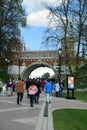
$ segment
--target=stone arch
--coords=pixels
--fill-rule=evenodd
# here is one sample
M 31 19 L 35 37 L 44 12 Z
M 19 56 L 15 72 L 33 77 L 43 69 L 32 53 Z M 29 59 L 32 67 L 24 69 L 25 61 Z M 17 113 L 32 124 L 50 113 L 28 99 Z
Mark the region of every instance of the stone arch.
M 32 71 L 40 67 L 48 67 L 52 69 L 54 71 L 53 67 L 47 63 L 45 62 L 35 62 L 27 66 L 26 67 L 23 71 L 21 75 L 22 79 L 27 80 L 27 79 Z

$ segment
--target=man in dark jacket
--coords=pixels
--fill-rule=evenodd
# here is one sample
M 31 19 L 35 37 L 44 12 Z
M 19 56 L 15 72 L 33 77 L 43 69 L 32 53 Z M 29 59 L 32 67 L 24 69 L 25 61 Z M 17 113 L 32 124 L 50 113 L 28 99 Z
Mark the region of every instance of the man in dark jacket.
M 29 96 L 28 89 L 31 83 L 31 80 L 30 82 L 29 77 L 26 82 L 26 86 L 27 98 L 29 98 Z
M 38 90 L 35 96 L 35 103 L 39 103 L 39 99 L 41 91 L 40 81 L 39 83 L 38 79 L 37 78 L 35 83 L 36 85 Z

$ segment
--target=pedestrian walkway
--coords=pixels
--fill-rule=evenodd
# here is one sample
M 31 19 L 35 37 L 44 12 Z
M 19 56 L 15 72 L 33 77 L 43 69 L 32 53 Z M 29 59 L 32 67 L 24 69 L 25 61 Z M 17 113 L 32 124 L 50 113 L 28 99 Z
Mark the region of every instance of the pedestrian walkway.
M 45 95 L 43 94 L 41 94 L 40 99 L 40 100 L 39 104 L 34 104 L 34 108 L 30 107 L 29 100 L 27 97 L 27 94 L 24 95 L 24 97 L 23 101 L 21 105 L 18 105 L 16 102 L 16 94 L 13 96 L 9 96 L 11 97 L 5 96 L 0 95 L 0 130 L 38 130 L 36 129 L 40 128 L 40 126 L 38 122 L 41 122 L 43 113 L 44 112 L 45 102 Z
M 27 97 L 26 93 L 24 96 L 24 98 L 22 104 L 23 105 L 17 105 L 16 102 L 16 95 L 9 97 L 5 96 L 4 98 L 1 94 L 0 97 L 0 130 L 53 130 L 53 126 L 52 111 L 56 109 L 69 108 L 87 109 L 87 103 L 86 103 L 79 101 L 70 99 L 60 98 L 52 97 L 52 101 L 51 104 L 46 104 L 45 99 L 45 95 L 43 91 L 40 96 L 40 100 L 39 104 L 34 104 L 34 107 L 32 108 L 30 107 L 29 100 Z

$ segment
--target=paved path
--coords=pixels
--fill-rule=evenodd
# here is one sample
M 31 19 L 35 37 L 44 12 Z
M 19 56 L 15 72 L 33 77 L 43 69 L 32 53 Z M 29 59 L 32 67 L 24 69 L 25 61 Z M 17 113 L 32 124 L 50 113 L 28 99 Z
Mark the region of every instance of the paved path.
M 0 130 L 35 130 L 36 127 L 38 123 L 39 117 L 42 112 L 41 113 L 43 106 L 44 108 L 44 97 L 45 96 L 41 95 L 40 102 L 39 104 L 35 104 L 33 108 L 31 108 L 29 102 L 29 98 L 28 100 L 25 94 L 22 105 L 17 105 L 16 102 L 16 95 L 14 96 L 8 97 L 6 96 L 4 97 L 0 95 Z
M 0 130 L 53 130 L 53 126 L 52 111 L 56 109 L 69 108 L 87 109 L 87 103 L 81 102 L 82 101 L 73 100 L 69 99 L 61 98 L 52 97 L 52 101 L 51 104 L 48 104 L 48 110 L 47 108 L 45 112 L 46 105 L 45 100 L 45 96 L 43 92 L 40 97 L 40 102 L 39 104 L 35 104 L 33 108 L 30 107 L 29 102 L 29 98 L 28 100 L 25 93 L 22 105 L 17 105 L 16 102 L 16 95 L 9 97 L 5 96 L 4 98 L 1 94 L 0 97 Z M 49 113 L 44 113 L 47 112 Z

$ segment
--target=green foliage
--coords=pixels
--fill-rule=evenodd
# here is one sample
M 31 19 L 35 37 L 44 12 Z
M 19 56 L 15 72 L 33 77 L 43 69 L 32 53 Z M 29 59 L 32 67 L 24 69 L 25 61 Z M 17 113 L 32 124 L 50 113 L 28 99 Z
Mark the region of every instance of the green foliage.
M 74 85 L 76 90 L 77 88 L 82 89 L 87 88 L 87 64 L 86 64 L 78 70 L 78 76 L 79 77 L 75 78 L 76 72 L 72 73 L 72 76 L 74 76 L 74 82 L 75 80 Z M 65 78 L 64 83 L 64 89 L 68 88 L 67 87 L 67 80 Z
M 0 71 L 0 78 L 3 82 L 7 82 L 11 77 L 10 75 L 6 74 L 6 72 L 2 71 Z
M 45 79 L 46 79 L 50 77 L 50 75 L 47 71 L 47 73 L 43 73 L 45 74 L 41 77 Z
M 26 25 L 26 20 L 25 11 L 22 7 L 22 0 L 0 0 L 0 49 L 1 53 L 0 54 L 0 58 L 3 57 L 7 56 L 6 57 L 8 58 L 10 54 L 9 53 L 11 49 L 10 45 L 9 44 L 10 39 L 20 39 L 20 30 L 19 28 L 20 26 L 25 27 Z
M 86 88 L 87 86 L 87 64 L 84 65 L 84 66 L 80 68 L 78 72 L 78 76 L 76 80 L 75 78 L 75 87 L 78 88 Z

